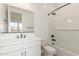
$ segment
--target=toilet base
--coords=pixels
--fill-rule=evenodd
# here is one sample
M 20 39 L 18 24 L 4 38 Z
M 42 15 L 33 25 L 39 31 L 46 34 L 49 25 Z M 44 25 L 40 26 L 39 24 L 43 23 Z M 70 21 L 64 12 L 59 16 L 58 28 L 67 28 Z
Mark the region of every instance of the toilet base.
M 56 56 L 56 54 L 50 54 L 48 52 L 46 56 Z
M 46 56 L 46 52 L 44 48 L 42 46 L 41 48 L 41 56 Z
M 56 56 L 56 54 L 51 54 L 46 52 L 46 51 L 42 46 L 41 48 L 41 56 Z

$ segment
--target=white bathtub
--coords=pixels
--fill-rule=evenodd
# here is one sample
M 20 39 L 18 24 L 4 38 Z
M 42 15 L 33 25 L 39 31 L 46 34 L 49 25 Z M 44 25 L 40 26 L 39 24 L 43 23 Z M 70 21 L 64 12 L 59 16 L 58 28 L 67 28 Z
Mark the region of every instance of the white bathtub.
M 79 56 L 79 55 L 74 53 L 70 51 L 57 46 L 55 46 L 56 50 L 57 50 L 56 53 L 57 56 Z

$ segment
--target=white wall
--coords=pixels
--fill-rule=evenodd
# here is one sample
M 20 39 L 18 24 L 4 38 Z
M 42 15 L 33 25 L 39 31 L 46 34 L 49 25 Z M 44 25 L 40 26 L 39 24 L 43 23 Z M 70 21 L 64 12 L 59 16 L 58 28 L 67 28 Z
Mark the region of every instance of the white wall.
M 5 32 L 7 30 L 6 27 L 6 22 L 3 21 L 8 19 L 6 19 L 6 8 L 7 10 L 6 5 L 0 4 L 0 32 Z
M 55 34 L 57 42 L 56 40 L 56 46 L 57 46 L 64 49 L 68 51 L 72 51 L 71 52 L 76 54 L 79 55 L 79 12 L 78 14 L 79 10 L 79 4 L 71 4 L 61 9 L 56 12 L 58 14 L 55 16 L 56 24 L 56 34 Z M 61 53 L 63 52 L 57 51 Z
M 51 44 L 52 43 L 51 38 L 51 34 L 54 33 L 55 28 L 55 24 L 54 17 L 52 15 L 48 16 L 48 13 L 52 11 L 55 7 L 55 5 L 51 4 L 53 5 L 49 4 L 43 5 L 44 4 L 38 4 L 36 5 L 36 9 L 35 22 L 35 33 L 41 37 L 44 38 L 44 41 L 42 41 L 43 45 L 47 43 Z M 37 6 L 39 5 L 39 7 Z M 45 40 L 46 40 L 46 41 L 45 42 Z
M 55 16 L 54 15 L 50 15 L 49 17 L 48 15 L 48 42 L 47 40 L 48 44 L 53 45 L 51 44 L 55 42 L 52 41 L 52 39 L 51 35 L 55 35 Z

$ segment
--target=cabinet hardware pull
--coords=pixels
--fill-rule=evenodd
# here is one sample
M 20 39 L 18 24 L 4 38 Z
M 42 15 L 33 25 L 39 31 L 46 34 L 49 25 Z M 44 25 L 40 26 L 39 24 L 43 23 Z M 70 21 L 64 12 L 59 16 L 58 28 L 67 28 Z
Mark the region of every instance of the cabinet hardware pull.
M 26 50 L 25 52 L 25 57 L 26 55 Z

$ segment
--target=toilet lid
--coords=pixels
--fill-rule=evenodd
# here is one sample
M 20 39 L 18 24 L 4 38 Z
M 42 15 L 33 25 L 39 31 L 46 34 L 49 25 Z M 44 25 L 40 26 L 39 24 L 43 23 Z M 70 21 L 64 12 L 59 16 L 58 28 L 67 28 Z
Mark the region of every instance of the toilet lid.
M 55 51 L 57 50 L 53 47 L 49 46 L 45 46 L 45 49 L 49 51 Z

